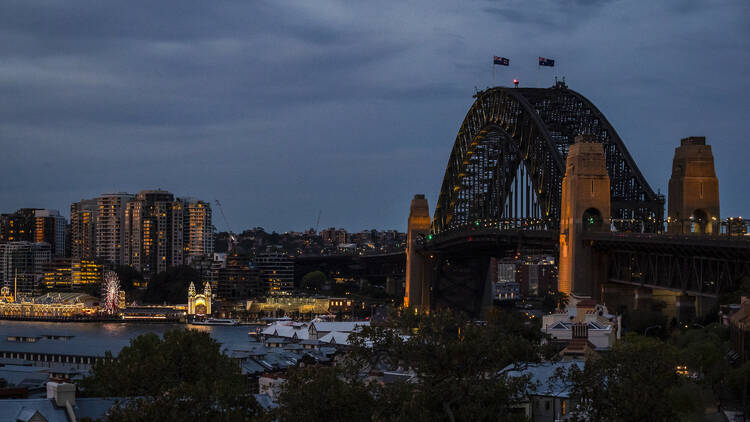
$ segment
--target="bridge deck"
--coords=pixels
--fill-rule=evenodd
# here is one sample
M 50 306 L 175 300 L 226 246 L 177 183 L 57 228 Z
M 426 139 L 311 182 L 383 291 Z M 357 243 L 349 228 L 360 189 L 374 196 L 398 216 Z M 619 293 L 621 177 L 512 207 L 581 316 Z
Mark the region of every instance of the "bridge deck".
M 582 234 L 583 240 L 591 242 L 592 247 L 602 250 L 630 251 L 639 253 L 648 252 L 688 257 L 702 257 L 726 260 L 750 260 L 750 237 L 740 236 L 681 235 L 638 233 L 590 232 Z
M 557 231 L 543 230 L 509 229 L 495 229 L 483 228 L 481 229 L 471 229 L 452 231 L 448 231 L 426 238 L 422 244 L 422 249 L 437 252 L 447 252 L 461 250 L 474 250 L 482 248 L 490 249 L 527 248 L 549 250 L 556 249 L 559 235 Z

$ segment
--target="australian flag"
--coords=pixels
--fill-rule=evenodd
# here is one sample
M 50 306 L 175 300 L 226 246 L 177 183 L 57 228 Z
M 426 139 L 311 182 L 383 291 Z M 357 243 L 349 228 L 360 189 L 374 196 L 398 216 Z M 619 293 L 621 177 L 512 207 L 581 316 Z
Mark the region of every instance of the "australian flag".
M 493 56 L 493 63 L 494 65 L 498 65 L 509 66 L 509 59 L 507 58 L 497 56 Z
M 555 60 L 547 58 L 541 57 L 539 57 L 539 66 L 545 66 L 554 67 L 555 61 Z

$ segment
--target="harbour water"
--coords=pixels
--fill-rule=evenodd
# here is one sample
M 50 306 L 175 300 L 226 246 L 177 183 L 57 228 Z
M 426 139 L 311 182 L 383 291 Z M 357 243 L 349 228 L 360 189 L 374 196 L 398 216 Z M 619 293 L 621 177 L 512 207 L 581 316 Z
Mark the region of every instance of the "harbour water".
M 250 343 L 249 331 L 254 331 L 256 327 L 244 325 L 236 326 L 198 326 L 175 323 L 99 322 L 88 322 L 84 323 L 66 322 L 16 321 L 0 320 L 0 340 L 4 340 L 9 336 L 26 336 L 30 337 L 47 335 L 64 336 L 72 336 L 78 340 L 69 343 L 72 348 L 86 344 L 96 344 L 98 349 L 110 350 L 116 354 L 134 338 L 140 335 L 151 332 L 161 335 L 168 330 L 189 328 L 209 333 L 216 340 L 222 344 L 222 349 L 241 349 Z M 70 350 L 69 353 L 85 355 L 87 350 Z

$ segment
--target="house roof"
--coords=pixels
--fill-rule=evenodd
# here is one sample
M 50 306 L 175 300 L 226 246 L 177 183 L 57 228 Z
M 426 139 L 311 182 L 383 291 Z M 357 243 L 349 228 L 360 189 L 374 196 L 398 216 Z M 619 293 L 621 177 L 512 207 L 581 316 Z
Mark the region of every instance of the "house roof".
M 252 394 L 258 403 L 264 410 L 268 411 L 277 408 L 278 404 L 273 401 L 268 395 L 264 394 Z
M 300 340 L 309 339 L 309 332 L 306 325 L 302 324 L 291 324 L 287 322 L 277 323 L 268 326 L 261 331 L 261 335 L 290 338 L 295 338 Z
M 529 381 L 527 389 L 527 394 L 532 395 L 539 395 L 559 397 L 569 397 L 571 386 L 568 382 L 555 378 L 555 375 L 560 371 L 568 372 L 573 366 L 582 370 L 585 365 L 584 361 L 576 360 L 571 361 L 547 362 L 523 365 L 517 368 L 512 365 L 510 365 L 504 369 L 509 377 L 514 377 L 529 376 Z
M 335 332 L 349 333 L 357 330 L 362 327 L 366 326 L 370 326 L 370 321 L 356 321 L 334 322 L 330 322 L 314 321 L 311 323 L 311 327 L 315 326 L 314 327 L 317 332 Z
M 340 332 L 334 331 L 326 334 L 322 337 L 319 340 L 323 343 L 335 344 L 342 345 L 348 345 L 350 344 L 348 340 L 350 333 L 348 332 Z
M 43 387 L 48 380 L 49 376 L 49 369 L 47 368 L 26 366 L 7 365 L 0 368 L 0 378 L 5 379 L 10 387 L 21 387 L 36 388 Z
M 42 416 L 49 422 L 69 422 L 65 408 L 56 406 L 51 399 L 5 399 L 0 401 L 0 422 L 26 422 L 31 420 L 36 415 Z M 76 404 L 72 407 L 77 418 L 90 418 L 94 420 L 101 419 L 106 416 L 106 412 L 122 399 L 114 398 L 76 398 Z

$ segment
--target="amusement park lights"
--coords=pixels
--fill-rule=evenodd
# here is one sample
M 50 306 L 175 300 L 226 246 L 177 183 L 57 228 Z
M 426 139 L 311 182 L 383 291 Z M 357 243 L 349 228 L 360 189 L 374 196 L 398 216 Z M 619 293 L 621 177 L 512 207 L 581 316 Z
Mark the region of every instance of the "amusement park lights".
M 113 271 L 107 271 L 104 275 L 104 281 L 102 287 L 102 293 L 103 307 L 105 311 L 110 314 L 114 314 L 119 309 L 119 302 L 120 282 L 117 274 Z

